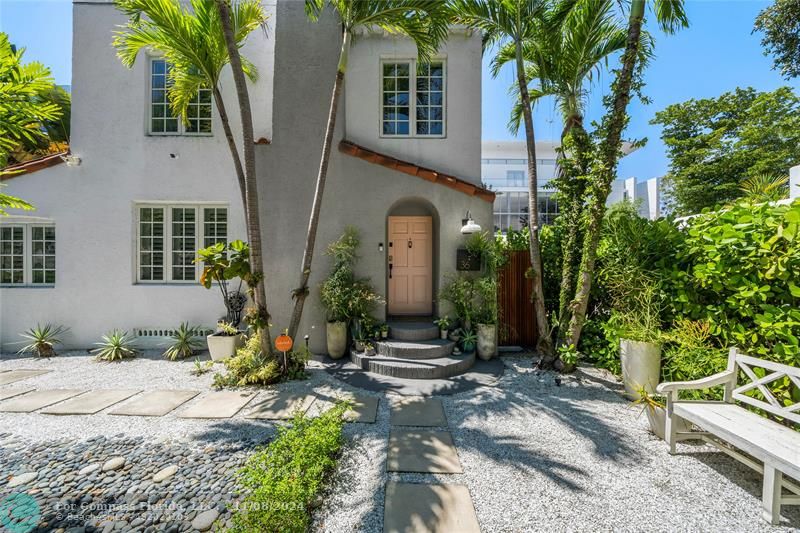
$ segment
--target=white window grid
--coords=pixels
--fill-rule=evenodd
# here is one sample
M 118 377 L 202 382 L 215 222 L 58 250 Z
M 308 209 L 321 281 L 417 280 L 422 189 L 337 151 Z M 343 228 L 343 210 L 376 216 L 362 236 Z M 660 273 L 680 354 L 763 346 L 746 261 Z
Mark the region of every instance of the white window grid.
M 190 103 L 187 109 L 187 124 L 173 113 L 169 103 L 167 94 L 170 84 L 168 75 L 171 67 L 165 59 L 157 57 L 150 58 L 148 122 L 148 131 L 150 135 L 159 136 L 173 136 L 177 135 L 196 136 L 212 136 L 212 90 L 207 88 L 202 88 Z
M 497 195 L 493 210 L 495 231 L 500 231 L 504 232 L 511 228 L 518 230 L 527 225 L 529 219 L 528 192 L 510 191 Z M 539 193 L 538 198 L 538 212 L 540 225 L 552 224 L 559 213 L 557 200 L 553 195 Z
M 197 282 L 202 266 L 193 262 L 198 249 L 215 243 L 228 241 L 228 225 L 227 206 L 196 204 L 136 204 L 136 282 L 142 284 L 193 284 Z M 214 214 L 212 224 L 205 224 L 207 216 L 211 218 L 210 212 Z M 213 230 L 213 235 L 207 232 Z
M 385 59 L 380 61 L 380 101 L 379 136 L 385 138 L 446 138 L 446 110 L 447 78 L 446 61 L 442 59 L 434 59 L 428 64 L 420 64 L 414 59 Z M 430 133 L 432 126 L 437 133 Z
M 56 258 L 55 241 L 55 226 L 51 224 L 28 224 L 0 225 L 0 287 L 51 287 L 55 285 Z

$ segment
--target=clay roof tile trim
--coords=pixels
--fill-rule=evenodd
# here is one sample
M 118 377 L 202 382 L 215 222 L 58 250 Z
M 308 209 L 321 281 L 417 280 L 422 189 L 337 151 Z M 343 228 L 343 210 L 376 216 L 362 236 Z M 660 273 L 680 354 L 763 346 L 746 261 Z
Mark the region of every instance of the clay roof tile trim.
M 495 193 L 491 190 L 480 187 L 451 175 L 446 174 L 383 154 L 368 149 L 346 140 L 342 140 L 339 145 L 340 152 L 387 168 L 456 190 L 470 196 L 476 196 L 485 201 L 493 203 L 495 198 Z

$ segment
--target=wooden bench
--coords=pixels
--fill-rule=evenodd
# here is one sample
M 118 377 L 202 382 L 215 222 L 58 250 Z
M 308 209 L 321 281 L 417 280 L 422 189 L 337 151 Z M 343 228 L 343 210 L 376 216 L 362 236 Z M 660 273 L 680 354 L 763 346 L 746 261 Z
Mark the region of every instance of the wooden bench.
M 694 381 L 661 383 L 656 390 L 667 397 L 667 419 L 665 433 L 670 453 L 675 454 L 677 441 L 700 438 L 763 474 L 762 517 L 773 525 L 780 523 L 780 505 L 800 505 L 800 485 L 786 478 L 800 479 L 800 432 L 775 421 L 763 417 L 742 405 L 760 410 L 795 424 L 800 424 L 800 403 L 785 405 L 777 400 L 767 385 L 779 379 L 787 379 L 800 389 L 800 368 L 767 361 L 741 354 L 735 348 L 730 350 L 727 369 L 723 372 Z M 684 401 L 678 399 L 678 391 L 706 389 L 715 386 L 724 386 L 724 401 Z M 675 423 L 678 417 L 698 427 L 701 431 L 678 432 Z M 759 378 L 754 368 L 762 368 L 764 376 Z M 740 374 L 746 378 L 744 385 L 738 386 Z M 762 397 L 754 397 L 753 392 Z

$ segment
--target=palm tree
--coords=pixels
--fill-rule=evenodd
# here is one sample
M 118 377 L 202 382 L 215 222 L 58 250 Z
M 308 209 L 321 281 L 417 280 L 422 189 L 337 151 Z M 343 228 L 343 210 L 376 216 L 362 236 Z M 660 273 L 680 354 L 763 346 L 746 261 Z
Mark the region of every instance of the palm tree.
M 743 180 L 740 184 L 738 188 L 742 198 L 748 201 L 757 203 L 777 201 L 787 197 L 788 193 L 789 176 L 765 173 L 758 173 Z
M 587 221 L 575 297 L 571 304 L 572 310 L 567 343 L 578 346 L 587 308 L 595 268 L 596 252 L 599 241 L 602 220 L 605 213 L 605 204 L 615 176 L 620 153 L 622 132 L 628 120 L 627 109 L 633 89 L 640 85 L 639 75 L 648 55 L 648 43 L 642 30 L 645 14 L 646 0 L 631 0 L 628 23 L 626 44 L 619 69 L 614 80 L 609 101 L 610 108 L 600 124 L 601 139 L 597 147 L 596 162 L 593 168 L 589 202 L 586 211 Z M 683 0 L 653 0 L 653 10 L 660 28 L 668 35 L 688 25 Z
M 523 49 L 526 67 L 526 76 L 531 82 L 538 81 L 538 86 L 530 89 L 533 102 L 547 96 L 554 98 L 562 116 L 563 126 L 557 164 L 557 174 L 553 182 L 557 187 L 560 203 L 560 223 L 565 230 L 562 245 L 562 274 L 558 312 L 559 344 L 567 330 L 566 323 L 569 317 L 569 303 L 574 295 L 577 274 L 575 262 L 580 251 L 579 246 L 582 225 L 581 216 L 585 202 L 586 184 L 585 176 L 589 168 L 590 139 L 584 125 L 584 116 L 591 83 L 608 57 L 625 47 L 627 33 L 621 21 L 614 14 L 614 0 L 562 0 L 545 14 L 540 33 L 533 41 L 526 43 Z M 495 75 L 504 63 L 513 60 L 515 51 L 511 45 L 505 45 L 491 66 Z M 519 101 L 513 112 L 509 126 L 513 132 L 518 131 L 522 115 L 522 109 Z M 546 365 L 553 362 L 542 358 L 542 364 Z
M 327 4 L 339 17 L 342 27 L 342 39 L 339 60 L 333 86 L 324 140 L 300 273 L 299 284 L 292 294 L 295 302 L 288 330 L 289 336 L 294 337 L 300 324 L 305 300 L 309 292 L 308 286 L 318 225 L 334 132 L 339 98 L 347 68 L 349 52 L 354 34 L 360 28 L 367 29 L 378 28 L 392 35 L 407 36 L 415 42 L 420 60 L 427 61 L 446 37 L 449 18 L 447 3 L 442 0 L 305 0 L 306 15 L 314 22 L 318 21 Z
M 528 181 L 529 185 L 529 212 L 528 223 L 530 232 L 530 252 L 533 287 L 531 297 L 534 307 L 538 340 L 537 351 L 548 357 L 553 351 L 544 298 L 542 261 L 538 230 L 538 198 L 535 139 L 530 96 L 526 74 L 523 51 L 526 43 L 533 42 L 540 33 L 547 7 L 545 0 L 453 0 L 454 19 L 458 22 L 483 33 L 484 52 L 495 45 L 507 45 L 513 47 L 518 87 L 526 136 Z
M 129 68 L 133 66 L 140 51 L 145 48 L 156 50 L 171 64 L 168 95 L 172 109 L 176 115 L 187 117 L 186 109 L 202 87 L 211 89 L 232 158 L 242 198 L 250 247 L 251 277 L 251 296 L 256 307 L 256 315 L 250 317 L 250 324 L 260 333 L 262 350 L 266 356 L 272 353 L 263 276 L 263 265 L 253 145 L 252 119 L 246 89 L 240 90 L 244 76 L 255 82 L 257 78 L 256 67 L 237 53 L 251 32 L 265 24 L 266 16 L 259 0 L 240 0 L 230 7 L 225 2 L 224 6 L 203 0 L 191 0 L 191 9 L 182 6 L 179 0 L 116 0 L 117 8 L 128 16 L 129 20 L 115 35 L 113 43 L 123 64 Z M 244 164 L 239 153 L 219 85 L 222 70 L 229 62 L 232 66 L 242 117 Z M 220 12 L 229 13 L 224 22 Z

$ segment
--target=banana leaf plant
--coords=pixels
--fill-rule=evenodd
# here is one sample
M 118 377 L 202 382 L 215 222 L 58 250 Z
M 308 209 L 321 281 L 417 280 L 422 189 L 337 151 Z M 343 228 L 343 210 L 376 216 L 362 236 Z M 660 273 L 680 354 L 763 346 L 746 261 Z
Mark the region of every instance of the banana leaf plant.
M 209 290 L 216 283 L 221 292 L 227 312 L 227 320 L 236 328 L 240 324 L 243 310 L 248 298 L 241 291 L 242 283 L 248 281 L 251 276 L 251 270 L 249 258 L 249 245 L 241 240 L 236 240 L 227 244 L 220 242 L 199 250 L 195 263 L 201 262 L 203 267 L 199 283 Z M 231 291 L 228 282 L 238 279 L 238 284 L 235 290 Z

